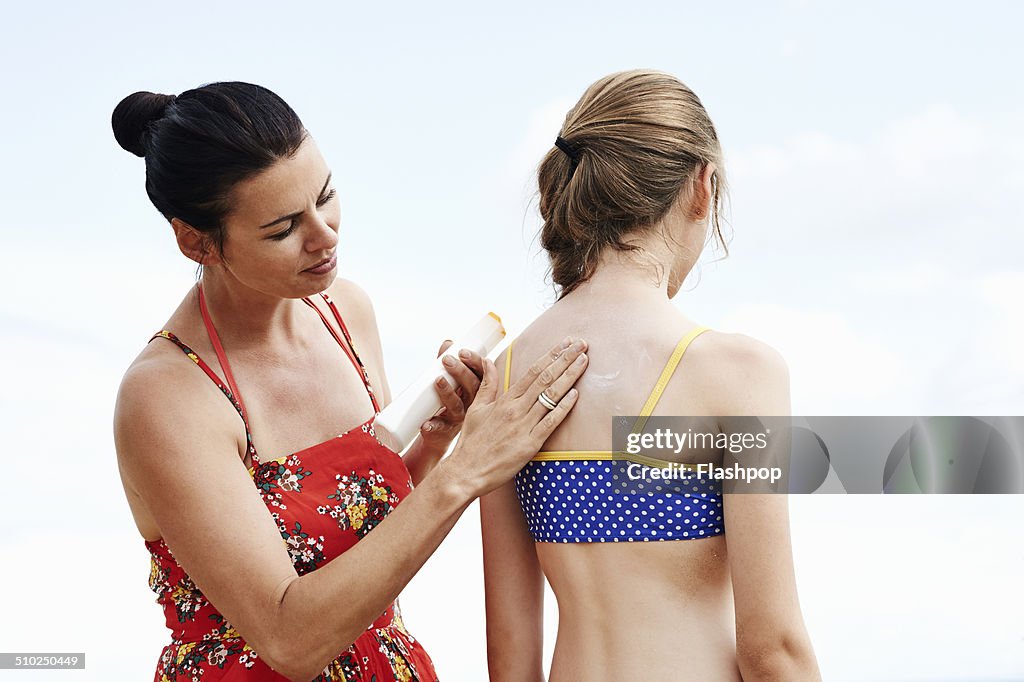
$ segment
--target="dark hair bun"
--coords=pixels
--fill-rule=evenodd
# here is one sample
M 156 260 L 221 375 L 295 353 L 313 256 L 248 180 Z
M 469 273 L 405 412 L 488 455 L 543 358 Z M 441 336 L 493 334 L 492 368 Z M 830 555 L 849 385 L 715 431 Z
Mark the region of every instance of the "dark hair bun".
M 143 91 L 139 91 L 124 98 L 115 108 L 112 115 L 111 122 L 115 138 L 122 148 L 140 157 L 144 157 L 146 152 L 145 136 L 150 124 L 163 117 L 169 105 L 177 98 L 173 95 L 166 95 Z

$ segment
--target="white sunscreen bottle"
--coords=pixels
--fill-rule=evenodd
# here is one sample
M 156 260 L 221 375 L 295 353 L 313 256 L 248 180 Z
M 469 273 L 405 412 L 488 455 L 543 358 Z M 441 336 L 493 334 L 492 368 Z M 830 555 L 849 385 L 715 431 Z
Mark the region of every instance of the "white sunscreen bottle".
M 454 388 L 459 385 L 442 364 L 443 355 L 450 355 L 457 358 L 457 353 L 464 348 L 475 352 L 485 358 L 507 334 L 499 317 L 491 311 L 451 345 L 421 376 L 398 395 L 375 419 L 373 428 L 379 441 L 393 451 L 400 452 L 408 446 L 419 432 L 419 427 L 441 408 L 442 404 L 433 383 L 438 376 L 444 376 Z

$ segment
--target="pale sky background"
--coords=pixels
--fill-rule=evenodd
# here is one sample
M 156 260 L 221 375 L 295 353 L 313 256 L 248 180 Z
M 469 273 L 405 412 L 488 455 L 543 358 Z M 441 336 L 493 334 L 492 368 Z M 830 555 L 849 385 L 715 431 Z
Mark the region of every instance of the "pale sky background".
M 1024 95 L 1021 3 L 858 2 L 702 3 L 633 1 L 510 5 L 394 3 L 138 3 L 12 4 L 0 26 L 3 151 L 0 178 L 2 254 L 0 313 L 0 424 L 8 455 L 0 518 L 0 651 L 86 651 L 86 672 L 0 672 L 0 679 L 149 680 L 168 634 L 148 584 L 148 558 L 119 486 L 111 430 L 112 406 L 121 374 L 194 282 L 194 266 L 177 252 L 168 227 L 145 196 L 143 162 L 117 147 L 108 120 L 117 101 L 137 89 L 174 93 L 214 80 L 248 80 L 274 89 L 298 111 L 332 166 L 343 207 L 339 273 L 363 285 L 375 302 L 393 390 L 416 377 L 443 338 L 457 334 L 488 310 L 498 311 L 514 335 L 552 300 L 537 242 L 534 167 L 553 142 L 565 112 L 591 82 L 612 71 L 647 66 L 674 73 L 699 94 L 720 130 L 732 193 L 730 258 L 702 266 L 675 302 L 704 325 L 751 335 L 779 348 L 790 364 L 794 414 L 1024 414 L 1024 220 Z M 794 550 L 803 610 L 826 680 L 1024 679 L 1022 497 L 813 496 L 791 499 Z M 443 680 L 473 682 L 486 679 L 478 518 L 475 504 L 402 596 L 405 622 L 431 653 Z M 548 648 L 554 640 L 554 601 L 549 597 Z

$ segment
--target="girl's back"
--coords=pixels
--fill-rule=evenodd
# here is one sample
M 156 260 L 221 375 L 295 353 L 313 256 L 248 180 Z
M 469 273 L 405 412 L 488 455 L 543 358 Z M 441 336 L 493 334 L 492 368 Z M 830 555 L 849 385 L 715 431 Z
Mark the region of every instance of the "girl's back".
M 739 679 L 735 658 L 734 624 L 725 536 L 720 534 L 694 540 L 632 541 L 535 542 L 538 561 L 559 603 L 559 627 L 551 678 L 564 677 L 638 679 L 676 679 L 683 665 L 695 679 Z M 589 367 L 579 384 L 580 398 L 572 413 L 545 443 L 541 453 L 560 453 L 572 468 L 564 483 L 570 506 L 594 494 L 588 490 L 592 457 L 612 450 L 612 417 L 639 415 L 680 341 L 699 327 L 670 303 L 630 296 L 619 289 L 614 298 L 591 286 L 559 302 L 543 314 L 512 344 L 509 377 L 514 383 L 527 364 L 518 358 L 528 358 L 568 335 L 588 339 Z M 720 403 L 712 365 L 720 346 L 751 341 L 710 330 L 690 340 L 652 415 L 714 416 Z M 720 453 L 709 451 L 688 455 L 687 461 L 721 463 Z M 627 636 L 629 656 L 617 657 L 609 671 L 609 652 L 625 645 Z M 508 356 L 499 357 L 498 368 L 506 367 Z M 665 508 L 651 506 L 652 517 Z M 520 480 L 519 495 L 527 484 Z

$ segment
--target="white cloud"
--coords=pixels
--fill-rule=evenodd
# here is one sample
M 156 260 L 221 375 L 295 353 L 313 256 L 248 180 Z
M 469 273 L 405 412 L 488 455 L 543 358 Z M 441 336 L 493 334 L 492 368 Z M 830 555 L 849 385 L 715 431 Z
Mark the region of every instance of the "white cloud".
M 727 150 L 727 172 L 731 173 L 737 216 L 757 216 L 742 222 L 757 224 L 757 234 L 769 235 L 773 241 L 813 244 L 822 256 L 844 259 L 862 258 L 901 262 L 908 257 L 970 258 L 994 247 L 1002 254 L 1024 247 L 1024 231 L 1018 229 L 1021 221 L 1017 198 L 1024 189 L 1024 144 L 1020 142 L 1018 115 L 967 116 L 944 104 L 937 104 L 857 136 L 812 130 L 738 150 Z
M 735 307 L 717 326 L 725 331 L 740 331 L 774 346 L 786 359 L 790 368 L 793 413 L 810 415 L 833 414 L 904 414 L 910 399 L 899 387 L 913 386 L 913 373 L 887 340 L 871 329 L 858 329 L 839 311 L 814 311 L 776 304 L 746 304 Z
M 943 271 L 935 262 L 920 262 L 918 263 L 909 263 L 904 267 L 896 269 L 884 269 L 851 273 L 850 285 L 863 292 L 873 294 L 907 294 L 911 295 L 929 293 L 942 285 L 949 273 Z
M 989 341 L 994 349 L 993 359 L 1002 364 L 1006 370 L 1016 375 L 1024 386 L 1024 271 L 1016 272 L 997 272 L 983 277 L 978 286 L 982 299 L 989 308 L 990 327 L 980 331 L 978 337 Z
M 973 162 L 987 153 L 996 151 L 990 147 L 995 141 L 984 132 L 979 122 L 959 115 L 949 105 L 939 105 L 928 108 L 920 114 L 893 122 L 884 129 L 874 144 L 886 173 L 895 173 L 897 177 L 918 182 L 932 182 L 950 179 L 958 182 L 981 169 L 973 167 Z

